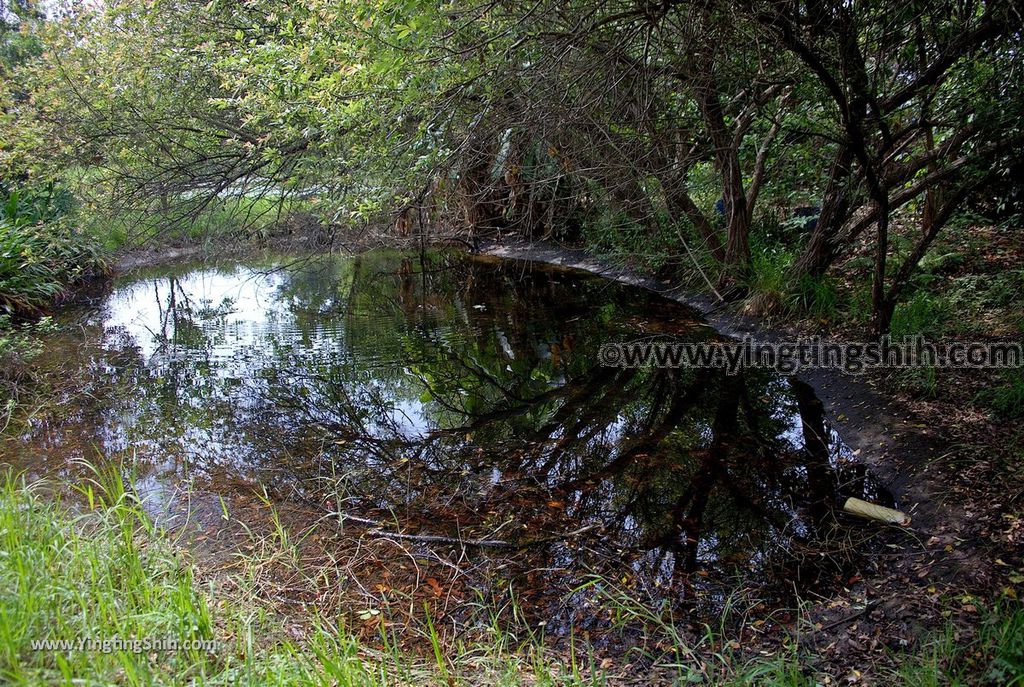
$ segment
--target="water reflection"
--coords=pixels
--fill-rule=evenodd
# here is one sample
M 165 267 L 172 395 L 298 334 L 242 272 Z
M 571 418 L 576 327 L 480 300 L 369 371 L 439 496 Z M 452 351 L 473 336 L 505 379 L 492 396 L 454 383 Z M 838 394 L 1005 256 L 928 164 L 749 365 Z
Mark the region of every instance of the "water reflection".
M 24 452 L 67 458 L 95 443 L 107 454 L 132 452 L 144 467 L 138 485 L 170 512 L 178 485 L 201 483 L 215 494 L 239 484 L 266 484 L 313 507 L 391 522 L 407 534 L 504 541 L 512 572 L 557 571 L 577 581 L 585 572 L 628 573 L 677 596 L 694 596 L 694 584 L 760 574 L 793 558 L 792 551 L 822 548 L 835 533 L 834 505 L 845 495 L 886 500 L 826 423 L 821 405 L 808 386 L 764 371 L 729 377 L 719 370 L 617 370 L 596 364 L 601 342 L 649 337 L 693 341 L 716 336 L 683 306 L 635 288 L 537 265 L 434 254 L 425 257 L 378 253 L 352 258 L 332 257 L 158 270 L 123 281 L 84 325 L 87 355 L 82 363 L 93 390 L 66 419 L 25 437 Z M 797 564 L 797 575 L 816 579 Z

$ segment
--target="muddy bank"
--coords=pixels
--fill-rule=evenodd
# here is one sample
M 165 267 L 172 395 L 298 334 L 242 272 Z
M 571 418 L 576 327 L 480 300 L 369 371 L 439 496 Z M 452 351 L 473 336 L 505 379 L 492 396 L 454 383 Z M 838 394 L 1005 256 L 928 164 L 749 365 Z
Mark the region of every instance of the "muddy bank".
M 911 645 L 943 622 L 942 591 L 984 594 L 993 588 L 996 576 L 991 562 L 995 558 L 988 531 L 998 514 L 978 512 L 983 507 L 960 500 L 951 503 L 952 483 L 963 481 L 950 460 L 958 448 L 951 444 L 949 427 L 921 420 L 908 405 L 887 395 L 871 375 L 851 375 L 828 369 L 801 370 L 795 377 L 809 384 L 824 404 L 829 421 L 898 501 L 901 509 L 913 515 L 910 528 L 882 528 L 881 536 L 891 552 L 877 558 L 860 575 L 852 576 L 845 595 L 811 607 L 810 620 L 819 629 L 810 636 L 817 652 L 827 646 L 834 659 L 855 665 L 859 657 Z M 584 250 L 537 242 L 509 242 L 487 244 L 482 252 L 495 257 L 534 260 L 587 272 L 645 288 L 698 310 L 710 325 L 724 335 L 740 338 L 750 334 L 756 341 L 774 342 L 798 339 L 802 334 L 793 327 L 773 326 L 723 307 L 713 299 L 630 270 L 608 265 Z
M 877 391 L 867 376 L 849 375 L 832 370 L 814 369 L 801 371 L 796 377 L 810 384 L 826 406 L 830 419 L 841 432 L 845 441 L 863 452 L 860 457 L 871 466 L 914 517 L 916 528 L 928 529 L 937 518 L 944 519 L 947 514 L 935 510 L 936 495 L 928 486 L 927 464 L 942 454 L 942 438 L 937 428 L 923 426 L 914 419 L 910 411 Z M 711 298 L 629 270 L 608 265 L 581 249 L 534 242 L 490 244 L 483 247 L 483 253 L 502 258 L 527 259 L 584 271 L 617 281 L 645 288 L 697 310 L 717 332 L 738 339 L 750 334 L 758 341 L 779 342 L 798 338 L 802 335 L 793 329 L 768 326 L 759 319 L 730 311 Z

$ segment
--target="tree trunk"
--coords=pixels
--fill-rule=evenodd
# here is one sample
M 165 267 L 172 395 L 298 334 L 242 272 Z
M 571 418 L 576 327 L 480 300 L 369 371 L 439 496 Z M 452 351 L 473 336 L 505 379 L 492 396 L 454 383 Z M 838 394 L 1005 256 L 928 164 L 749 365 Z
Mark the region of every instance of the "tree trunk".
M 750 214 L 747 204 L 737 146 L 732 133 L 726 125 L 719 94 L 714 85 L 714 75 L 709 75 L 708 83 L 697 90 L 700 108 L 714 145 L 716 162 L 722 179 L 723 201 L 726 218 L 726 243 L 723 269 L 718 283 L 722 290 L 737 295 L 742 292 L 742 285 L 749 273 L 750 259 L 749 237 L 750 229 Z
M 894 308 L 894 304 L 886 297 L 885 281 L 886 273 L 886 263 L 888 255 L 888 234 L 890 213 L 888 195 L 884 190 L 876 187 L 875 200 L 878 205 L 878 226 L 875 250 L 875 262 L 872 283 L 872 310 L 873 332 L 877 337 L 889 333 Z
M 851 170 L 852 156 L 847 146 L 843 146 L 838 150 L 830 170 L 828 180 L 821 200 L 821 210 L 817 224 L 813 230 L 803 251 L 793 264 L 791 275 L 793 282 L 805 276 L 819 277 L 826 272 L 842 247 L 838 243 L 838 234 L 848 218 L 850 210 L 850 199 L 846 184 Z
M 726 255 L 725 250 L 718 232 L 705 215 L 697 206 L 685 189 L 675 184 L 673 188 L 667 189 L 666 202 L 669 211 L 673 217 L 684 216 L 693 226 L 697 232 L 705 248 L 717 262 L 724 263 Z

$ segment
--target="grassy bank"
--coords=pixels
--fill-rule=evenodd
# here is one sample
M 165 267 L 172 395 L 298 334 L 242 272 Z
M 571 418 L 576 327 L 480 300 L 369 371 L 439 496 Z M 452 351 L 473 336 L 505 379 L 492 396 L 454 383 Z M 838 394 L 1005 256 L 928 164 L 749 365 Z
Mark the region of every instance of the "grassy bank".
M 597 685 L 645 682 L 648 676 L 631 672 L 627 656 L 621 664 L 597 663 L 584 648 L 574 657 L 553 655 L 534 637 L 520 641 L 496 628 L 491 642 L 469 645 L 443 642 L 430 622 L 421 630 L 428 649 L 421 655 L 399 651 L 384 633 L 373 648 L 348 633 L 342 620 L 312 614 L 308 630 L 297 640 L 283 631 L 283 622 L 246 582 L 245 560 L 229 584 L 198 582 L 191 563 L 145 515 L 140 501 L 124 488 L 120 474 L 109 470 L 76 487 L 81 507 L 71 511 L 41 490 L 7 474 L 0 481 L 0 641 L 0 679 L 12 684 L 252 685 L 519 685 Z M 962 635 L 952 623 L 944 635 L 924 643 L 883 677 L 891 684 L 1014 684 L 1024 673 L 1024 612 L 1006 609 L 988 619 L 974 636 Z M 669 683 L 814 685 L 813 655 L 801 655 L 794 636 L 775 657 L 746 658 L 710 633 L 697 647 L 674 646 L 675 665 L 658 666 L 653 674 Z M 177 651 L 135 651 L 114 641 L 167 639 L 205 641 L 204 646 Z M 68 648 L 41 650 L 36 643 L 49 640 L 110 642 L 109 651 Z M 617 611 L 642 617 L 645 611 L 620 600 Z M 665 627 L 667 640 L 680 641 Z
M 108 475 L 80 487 L 85 502 L 95 505 L 83 515 L 75 515 L 8 475 L 0 487 L 0 586 L 5 589 L 0 606 L 0 677 L 12 684 L 245 684 L 374 685 L 390 682 L 375 662 L 367 662 L 351 639 L 324 620 L 302 649 L 286 640 L 267 646 L 263 639 L 280 634 L 271 617 L 256 608 L 241 608 L 198 587 L 188 564 L 154 529 L 137 500 L 123 490 L 120 478 Z M 42 651 L 32 645 L 35 640 L 114 640 L 119 638 L 217 641 L 217 649 L 168 652 L 100 651 Z
M 243 568 L 229 585 L 200 587 L 188 562 L 150 522 L 136 499 L 124 489 L 120 477 L 109 472 L 79 487 L 84 502 L 94 507 L 77 516 L 8 474 L 0 487 L 0 584 L 5 591 L 0 609 L 0 677 L 14 684 L 180 684 L 327 685 L 490 684 L 593 685 L 616 684 L 621 666 L 597 666 L 582 653 L 576 660 L 549 655 L 533 637 L 521 642 L 495 629 L 493 641 L 475 645 L 444 644 L 430 622 L 422 629 L 428 650 L 422 655 L 400 653 L 383 634 L 377 648 L 362 646 L 337 619 L 316 616 L 303 640 L 295 641 L 282 632 L 282 619 L 267 611 L 245 583 L 247 575 Z M 33 641 L 164 637 L 217 642 L 214 651 L 147 652 L 35 651 Z M 735 683 L 809 684 L 793 663 L 775 662 L 745 665 Z M 686 647 L 679 647 L 678 656 L 694 655 Z M 235 591 L 223 596 L 224 587 Z
M 0 312 L 15 316 L 30 316 L 44 311 L 57 301 L 82 279 L 103 271 L 104 265 L 97 240 L 71 223 L 69 216 L 71 202 L 69 197 L 50 186 L 34 190 L 0 190 Z
M 319 224 L 314 218 L 312 201 L 280 195 L 234 195 L 227 193 L 214 197 L 198 195 L 194 198 L 175 196 L 153 199 L 151 207 L 144 209 L 119 209 L 114 211 L 101 207 L 92 207 L 81 215 L 86 232 L 96 237 L 97 245 L 109 253 L 123 253 L 142 248 L 159 248 L 169 246 L 222 246 L 240 242 L 257 245 L 296 233 L 319 230 Z M 84 172 L 84 179 L 75 179 L 77 186 L 89 183 L 92 173 Z
M 5 429 L 16 407 L 24 402 L 31 384 L 31 361 L 39 351 L 41 335 L 48 333 L 52 327 L 44 315 L 86 279 L 104 273 L 106 268 L 98 240 L 73 225 L 69 217 L 71 199 L 51 186 L 33 190 L 5 189 L 0 185 L 0 429 Z
M 530 670 L 530 681 L 545 684 L 603 684 L 603 679 L 588 680 L 570 667 L 531 658 L 536 647 L 517 647 L 512 654 L 503 654 L 509 647 L 499 639 L 493 646 L 464 648 L 451 656 L 439 648 L 434 659 L 403 655 L 393 650 L 364 648 L 334 618 L 312 617 L 310 630 L 299 644 L 282 633 L 282 621 L 252 599 L 242 571 L 233 581 L 234 594 L 226 597 L 197 583 L 189 563 L 150 522 L 137 499 L 125 490 L 119 474 L 107 473 L 77 487 L 88 510 L 77 516 L 41 493 L 7 474 L 0 485 L 0 640 L 0 678 L 12 684 L 323 685 L 475 684 L 482 680 L 496 684 L 517 684 L 523 670 Z M 39 650 L 34 642 L 53 640 L 114 640 L 127 638 L 193 640 L 215 643 L 212 650 L 137 653 L 124 646 L 109 651 Z

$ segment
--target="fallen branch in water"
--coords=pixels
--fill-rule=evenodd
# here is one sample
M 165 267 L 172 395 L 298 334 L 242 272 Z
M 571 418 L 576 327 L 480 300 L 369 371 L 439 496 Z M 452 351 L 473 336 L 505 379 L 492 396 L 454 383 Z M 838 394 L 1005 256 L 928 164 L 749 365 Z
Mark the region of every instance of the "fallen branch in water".
M 384 529 L 384 523 L 339 512 L 331 514 L 339 518 L 339 524 L 347 520 L 372 527 L 369 534 L 392 538 L 429 543 L 443 543 L 474 547 L 505 548 L 515 548 L 515 544 L 500 540 L 478 539 L 466 539 L 437 535 L 421 535 L 400 533 Z
M 428 543 L 444 543 L 467 547 L 520 549 L 551 542 L 567 540 L 601 526 L 596 524 L 587 525 L 572 531 L 539 538 L 516 544 L 502 540 L 482 539 L 467 539 L 438 535 L 422 535 L 401 533 L 389 530 L 384 522 L 337 511 L 332 511 L 296 492 L 297 497 L 305 504 L 337 520 L 339 525 L 347 521 L 371 527 L 369 534 L 398 539 Z
M 429 543 L 444 543 L 458 545 L 465 547 L 502 548 L 519 549 L 550 542 L 570 539 L 599 526 L 595 524 L 585 526 L 573 531 L 549 536 L 531 540 L 517 544 L 501 540 L 485 539 L 468 539 L 439 535 L 399 533 L 386 529 L 383 522 L 339 512 L 333 512 L 329 514 L 339 519 L 339 525 L 346 520 L 371 527 L 369 534 L 392 538 Z

